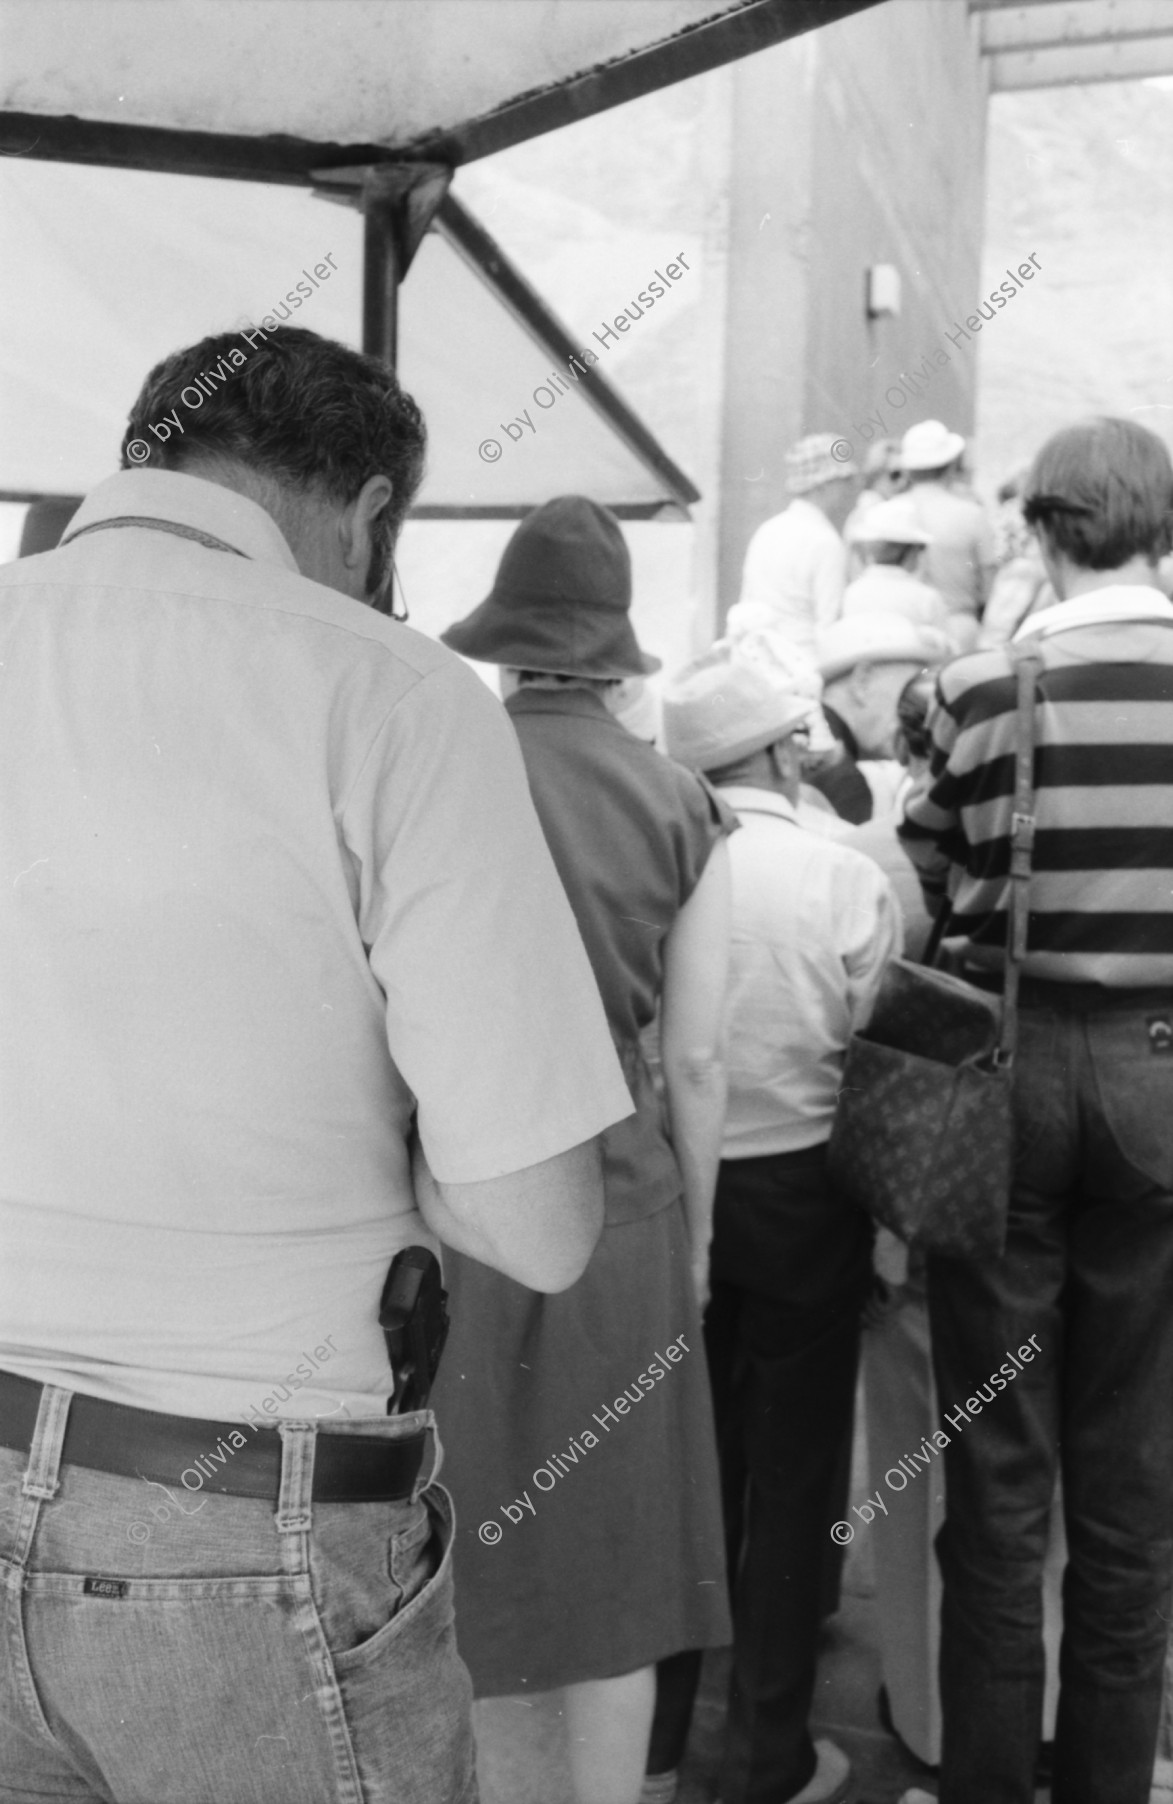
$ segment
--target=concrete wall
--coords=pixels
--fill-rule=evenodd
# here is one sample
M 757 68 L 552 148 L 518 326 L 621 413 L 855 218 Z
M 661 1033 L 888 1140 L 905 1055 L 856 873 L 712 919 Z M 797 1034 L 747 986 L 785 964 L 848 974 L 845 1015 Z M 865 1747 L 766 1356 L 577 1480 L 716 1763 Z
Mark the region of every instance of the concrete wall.
M 727 286 L 716 609 L 719 621 L 736 599 L 744 549 L 754 528 L 779 507 L 781 461 L 804 415 L 807 377 L 810 270 L 812 258 L 812 113 L 815 33 L 750 58 L 734 66 L 731 87 L 730 201 L 725 252 Z
M 953 344 L 944 334 L 973 309 L 979 293 L 986 95 L 976 38 L 965 7 L 936 0 L 890 0 L 883 5 L 737 65 L 734 83 L 733 207 L 729 239 L 729 316 L 718 582 L 722 612 L 736 597 L 744 549 L 755 526 L 786 504 L 783 458 L 788 445 L 808 431 L 836 431 L 861 452 L 872 437 L 898 434 L 917 418 L 939 417 L 968 434 L 973 425 L 975 374 L 973 343 Z M 869 321 L 865 307 L 865 270 L 878 261 L 896 266 L 903 284 L 901 316 Z

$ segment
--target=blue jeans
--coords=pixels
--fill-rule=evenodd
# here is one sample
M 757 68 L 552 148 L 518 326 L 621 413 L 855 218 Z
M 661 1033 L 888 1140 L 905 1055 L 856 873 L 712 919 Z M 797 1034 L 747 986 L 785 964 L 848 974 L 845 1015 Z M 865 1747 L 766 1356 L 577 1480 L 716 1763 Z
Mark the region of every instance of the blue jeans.
M 187 1491 L 59 1463 L 70 1392 L 46 1389 L 30 1455 L 0 1448 L 0 1799 L 15 1804 L 301 1804 L 476 1804 L 469 1679 L 455 1651 L 450 1573 L 451 1509 L 446 1491 L 421 1479 L 413 1499 L 399 1503 L 312 1503 L 312 1461 L 316 1432 L 398 1437 L 432 1418 L 419 1414 L 330 1424 L 286 1424 L 278 1508 L 263 1500 Z
M 1015 1086 L 1018 1145 L 1006 1255 L 980 1264 L 930 1260 L 929 1289 L 935 1370 L 942 1412 L 966 1404 L 980 1384 L 994 1397 L 958 1430 L 943 1419 L 948 1513 L 937 1543 L 944 1586 L 940 1671 L 944 1728 L 940 1792 L 941 1804 L 1031 1804 L 1044 1686 L 1041 1573 L 1055 1472 L 1061 1468 L 1068 1547 L 1052 1804 L 1147 1804 L 1158 1729 L 1173 1553 L 1173 1055 L 1153 1001 L 1089 1010 L 1053 984 L 1054 999 L 1023 1010 Z M 1039 1351 L 1000 1392 L 987 1378 L 1032 1337 Z

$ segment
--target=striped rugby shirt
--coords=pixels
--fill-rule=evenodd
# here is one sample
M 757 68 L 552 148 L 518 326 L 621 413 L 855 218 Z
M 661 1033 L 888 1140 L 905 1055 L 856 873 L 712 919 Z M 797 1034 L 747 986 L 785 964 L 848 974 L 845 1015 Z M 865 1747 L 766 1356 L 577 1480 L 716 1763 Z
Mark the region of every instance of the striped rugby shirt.
M 1040 635 L 1043 657 L 1035 719 L 1035 836 L 1026 975 L 1123 987 L 1173 984 L 1173 607 L 1157 589 L 1116 584 L 1056 605 L 1031 618 L 1018 636 Z M 947 891 L 954 902 L 950 934 L 968 938 L 971 963 L 1000 968 L 1006 933 L 1014 778 L 1016 680 L 1007 652 L 1001 648 L 960 657 L 941 672 L 931 723 L 933 743 L 929 785 L 910 800 L 899 834 L 933 908 Z

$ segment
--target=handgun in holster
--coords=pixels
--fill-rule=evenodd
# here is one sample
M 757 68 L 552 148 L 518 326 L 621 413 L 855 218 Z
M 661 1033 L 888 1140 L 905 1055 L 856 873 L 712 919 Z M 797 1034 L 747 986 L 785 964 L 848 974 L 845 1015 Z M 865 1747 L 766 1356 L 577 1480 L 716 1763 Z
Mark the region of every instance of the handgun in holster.
M 442 1288 L 440 1264 L 428 1247 L 414 1245 L 401 1250 L 393 1259 L 381 1298 L 379 1321 L 386 1340 L 394 1386 L 388 1405 L 388 1414 L 424 1409 L 436 1376 L 449 1328 L 446 1291 Z

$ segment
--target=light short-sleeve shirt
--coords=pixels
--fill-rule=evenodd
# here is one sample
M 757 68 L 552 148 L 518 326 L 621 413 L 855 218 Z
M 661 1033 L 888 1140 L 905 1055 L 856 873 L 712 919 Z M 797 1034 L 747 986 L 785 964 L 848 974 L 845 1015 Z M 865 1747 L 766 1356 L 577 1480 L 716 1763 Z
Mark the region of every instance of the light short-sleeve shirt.
M 781 513 L 765 521 L 753 534 L 746 554 L 739 600 L 729 617 L 728 630 L 735 631 L 743 619 L 745 626 L 770 625 L 783 632 L 792 643 L 815 657 L 818 635 L 839 617 L 847 575 L 847 550 L 839 533 L 816 505 L 798 496 Z
M 469 1183 L 528 1167 L 592 1137 L 631 1111 L 591 970 L 532 807 L 514 732 L 496 699 L 448 650 L 299 573 L 285 539 L 262 508 L 221 486 L 169 472 L 123 472 L 100 485 L 80 508 L 62 548 L 0 569 L 0 1368 L 132 1405 L 224 1420 L 252 1410 L 295 1416 L 382 1414 L 391 1382 L 377 1304 L 393 1253 L 424 1235 L 409 1172 L 413 1121 L 437 1179 Z M 222 550 L 149 524 L 155 518 L 222 541 Z
M 918 625 L 947 630 L 950 617 L 949 609 L 938 591 L 901 566 L 872 563 L 845 588 L 841 617 L 873 613 L 896 614 Z
M 930 537 L 921 565 L 923 579 L 939 591 L 949 610 L 975 616 L 980 615 L 990 587 L 996 557 L 993 530 L 985 509 L 978 500 L 959 494 L 938 481 L 912 484 L 904 498 L 910 503 L 915 520 Z
M 743 829 L 731 838 L 732 926 L 726 1020 L 728 1096 L 723 1158 L 734 1159 L 796 1151 L 825 1142 L 831 1134 L 848 1039 L 869 1016 L 886 963 L 900 951 L 901 928 L 898 908 L 887 879 L 871 858 L 824 834 L 803 828 L 791 803 L 781 794 L 748 786 L 720 786 L 718 794 L 736 813 Z

